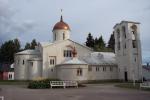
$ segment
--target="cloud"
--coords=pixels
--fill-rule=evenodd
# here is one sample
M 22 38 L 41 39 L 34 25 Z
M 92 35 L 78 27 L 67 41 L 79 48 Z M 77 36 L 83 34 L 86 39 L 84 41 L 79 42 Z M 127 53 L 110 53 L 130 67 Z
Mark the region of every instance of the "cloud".
M 146 11 L 150 11 L 150 5 L 146 7 L 142 10 Z
M 25 33 L 33 29 L 35 24 L 34 25 L 34 21 L 28 20 L 23 21 L 25 22 L 18 23 L 17 21 L 13 21 L 11 27 L 10 25 L 10 30 L 8 31 L 12 31 L 19 34 L 21 33 Z
M 17 10 L 12 8 L 10 4 L 9 5 L 9 0 L 0 0 L 0 40 L 1 40 L 0 42 L 4 42 L 2 41 L 10 39 L 17 37 L 23 33 L 25 33 L 30 31 L 34 28 L 35 24 L 34 21 L 30 20 L 26 20 L 22 22 L 19 22 L 21 21 L 15 19 L 15 17 L 14 17 L 17 12 L 16 12 Z

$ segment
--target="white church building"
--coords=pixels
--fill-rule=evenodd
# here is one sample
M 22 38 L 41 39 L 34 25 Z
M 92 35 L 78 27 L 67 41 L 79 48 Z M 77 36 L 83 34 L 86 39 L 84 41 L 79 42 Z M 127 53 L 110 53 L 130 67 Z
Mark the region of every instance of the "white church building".
M 117 24 L 114 27 L 115 43 L 115 53 L 111 52 L 96 52 L 94 51 L 90 48 L 82 44 L 76 42 L 70 39 L 71 31 L 69 25 L 63 21 L 63 17 L 61 15 L 61 18 L 59 22 L 55 24 L 55 25 L 52 31 L 53 37 L 53 41 L 52 43 L 48 42 L 43 42 L 39 43 L 35 50 L 25 50 L 21 52 L 16 53 L 14 58 L 15 80 L 33 80 L 39 78 L 39 77 L 52 79 L 69 80 L 81 81 L 94 80 L 114 80 L 118 79 L 126 81 L 136 79 L 134 80 L 139 80 L 142 78 L 142 74 L 141 69 L 142 68 L 141 61 L 141 48 L 140 39 L 139 24 L 138 22 L 122 21 L 121 23 Z

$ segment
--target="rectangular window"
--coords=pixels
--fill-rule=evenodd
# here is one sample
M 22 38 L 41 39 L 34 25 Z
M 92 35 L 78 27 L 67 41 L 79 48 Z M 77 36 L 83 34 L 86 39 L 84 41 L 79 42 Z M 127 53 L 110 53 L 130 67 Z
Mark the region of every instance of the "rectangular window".
M 88 71 L 92 71 L 92 66 L 89 66 L 88 69 Z
M 82 70 L 83 69 L 79 68 L 77 70 L 77 76 L 82 76 Z
M 96 67 L 96 71 L 99 71 L 99 67 Z
M 132 40 L 133 49 L 134 48 L 136 48 L 136 40 Z
M 64 57 L 66 57 L 66 50 L 64 50 Z
M 69 53 L 69 57 L 72 57 L 72 51 L 68 51 Z
M 70 50 L 64 50 L 64 57 L 72 57 L 72 51 Z
M 55 63 L 54 59 L 50 59 L 50 65 L 55 65 Z
M 33 62 L 29 63 L 32 65 L 30 66 L 33 66 Z
M 126 49 L 126 44 L 125 42 L 124 48 Z
M 12 79 L 12 74 L 9 74 L 9 79 Z
M 135 63 L 136 61 L 136 56 L 135 58 Z
M 126 33 L 124 33 L 124 36 L 126 40 Z
M 106 67 L 103 67 L 103 71 L 106 71 Z

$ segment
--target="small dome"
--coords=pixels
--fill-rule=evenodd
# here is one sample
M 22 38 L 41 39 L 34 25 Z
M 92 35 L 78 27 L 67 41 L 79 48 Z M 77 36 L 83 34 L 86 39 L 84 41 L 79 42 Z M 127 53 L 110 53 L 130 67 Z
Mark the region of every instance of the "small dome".
M 57 22 L 54 27 L 53 30 L 59 29 L 70 30 L 70 28 L 68 24 L 64 22 L 62 16 L 61 17 L 60 22 Z

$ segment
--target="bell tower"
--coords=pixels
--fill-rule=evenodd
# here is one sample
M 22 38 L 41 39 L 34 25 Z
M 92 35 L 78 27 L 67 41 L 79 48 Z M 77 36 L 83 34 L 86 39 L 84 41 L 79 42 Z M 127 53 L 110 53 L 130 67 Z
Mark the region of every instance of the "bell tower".
M 141 80 L 142 78 L 142 63 L 141 48 L 140 33 L 139 28 L 140 23 L 136 22 L 126 21 L 122 21 L 121 23 L 117 24 L 114 26 L 115 44 L 115 50 L 116 58 L 118 65 L 118 67 L 119 79 L 127 81 L 129 80 L 133 80 L 133 81 L 137 80 Z

